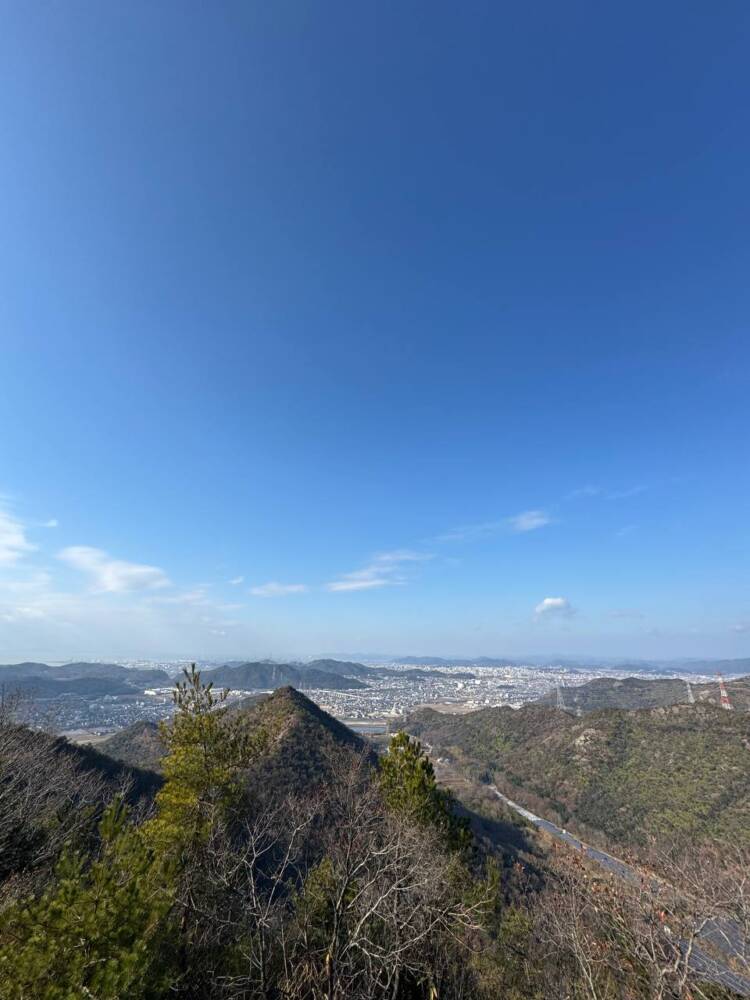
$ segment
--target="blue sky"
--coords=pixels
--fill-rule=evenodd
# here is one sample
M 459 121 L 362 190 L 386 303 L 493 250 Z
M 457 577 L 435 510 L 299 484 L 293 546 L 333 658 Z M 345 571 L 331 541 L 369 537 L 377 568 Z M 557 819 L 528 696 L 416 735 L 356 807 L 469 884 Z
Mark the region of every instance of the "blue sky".
M 22 657 L 299 655 L 327 650 L 491 654 L 553 651 L 621 656 L 750 655 L 748 419 L 750 415 L 749 26 L 748 4 L 442 3 L 95 3 L 6 4 L 0 48 L 0 212 L 0 661 Z

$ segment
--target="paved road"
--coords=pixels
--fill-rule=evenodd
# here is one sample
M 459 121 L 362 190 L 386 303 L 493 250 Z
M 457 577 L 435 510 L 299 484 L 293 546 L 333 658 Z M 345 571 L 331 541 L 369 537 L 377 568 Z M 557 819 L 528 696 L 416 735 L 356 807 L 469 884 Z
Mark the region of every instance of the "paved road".
M 536 827 L 545 831 L 555 838 L 582 852 L 585 856 L 624 880 L 637 883 L 641 881 L 641 875 L 637 870 L 609 854 L 591 847 L 561 828 L 524 808 L 500 792 L 494 785 L 489 785 L 497 797 Z M 698 947 L 694 947 L 691 962 L 692 968 L 705 976 L 707 980 L 730 990 L 741 996 L 750 997 L 750 979 L 735 972 L 727 965 L 714 958 Z M 739 949 L 740 943 L 736 928 L 712 920 L 699 936 L 731 955 L 733 946 Z

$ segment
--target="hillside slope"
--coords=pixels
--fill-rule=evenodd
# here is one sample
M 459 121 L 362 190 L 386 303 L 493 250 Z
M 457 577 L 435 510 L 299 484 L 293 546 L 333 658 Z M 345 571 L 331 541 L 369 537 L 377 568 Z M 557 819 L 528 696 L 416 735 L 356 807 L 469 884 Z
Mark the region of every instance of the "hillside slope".
M 420 710 L 407 717 L 403 728 L 430 745 L 434 756 L 445 756 L 476 777 L 496 783 L 511 796 L 568 825 L 573 819 L 581 828 L 600 831 L 613 841 L 623 845 L 643 843 L 651 834 L 664 841 L 681 836 L 699 840 L 720 836 L 750 845 L 750 714 L 724 711 L 709 705 L 681 706 L 628 712 L 615 710 L 596 711 L 580 719 L 561 711 L 531 704 L 516 711 L 507 707 L 486 709 L 460 716 Z
M 684 680 L 677 678 L 652 679 L 636 676 L 621 679 L 602 677 L 577 686 L 565 686 L 561 690 L 566 710 L 588 712 L 604 708 L 633 709 L 662 707 L 675 704 L 689 704 L 688 686 Z M 750 676 L 726 682 L 726 688 L 733 706 L 738 711 L 750 711 Z M 718 681 L 700 684 L 691 682 L 690 687 L 693 697 L 698 702 L 720 705 L 720 697 Z M 557 691 L 553 690 L 535 702 L 541 705 L 557 706 Z
M 324 779 L 329 771 L 331 753 L 341 749 L 365 752 L 367 746 L 361 738 L 294 688 L 285 686 L 268 695 L 248 698 L 229 708 L 230 717 L 251 728 L 263 727 L 271 738 L 267 751 L 253 768 L 252 779 L 272 783 L 280 790 L 308 787 Z M 136 723 L 102 742 L 99 747 L 103 753 L 122 762 L 158 771 L 165 750 L 156 724 L 144 721 Z

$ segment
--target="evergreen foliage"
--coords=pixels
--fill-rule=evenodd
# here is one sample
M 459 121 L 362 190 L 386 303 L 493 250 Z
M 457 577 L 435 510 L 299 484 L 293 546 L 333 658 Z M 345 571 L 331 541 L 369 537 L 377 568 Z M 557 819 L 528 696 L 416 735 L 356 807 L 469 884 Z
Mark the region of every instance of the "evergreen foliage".
M 455 815 L 452 806 L 452 797 L 448 791 L 439 787 L 436 780 L 433 766 L 419 741 L 402 731 L 395 734 L 391 739 L 388 751 L 380 760 L 380 788 L 388 807 L 404 815 L 417 824 L 431 827 L 440 832 L 449 846 L 455 849 L 467 847 L 472 842 L 465 820 Z
M 129 823 L 127 808 L 117 799 L 106 811 L 100 824 L 101 848 L 98 858 L 91 864 L 80 852 L 67 850 L 60 859 L 52 886 L 38 899 L 19 901 L 0 916 L 0 995 L 6 1000 L 70 1000 L 80 997 L 95 997 L 99 1000 L 136 1000 L 166 993 L 171 977 L 170 946 L 173 929 L 168 918 L 174 887 L 173 878 L 147 846 L 140 829 Z

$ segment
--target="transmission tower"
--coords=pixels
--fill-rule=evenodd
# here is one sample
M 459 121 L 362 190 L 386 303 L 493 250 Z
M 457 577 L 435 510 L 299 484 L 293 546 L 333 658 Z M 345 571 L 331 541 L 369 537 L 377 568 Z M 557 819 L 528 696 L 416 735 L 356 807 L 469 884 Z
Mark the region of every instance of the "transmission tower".
M 561 710 L 565 711 L 565 705 L 562 690 L 562 686 L 558 684 L 557 687 L 557 708 Z
M 693 691 L 690 682 L 686 680 L 688 703 L 692 705 L 695 704 L 695 699 Z
M 720 692 L 720 699 L 721 707 L 727 710 L 731 710 L 732 706 L 721 673 L 717 673 Z

